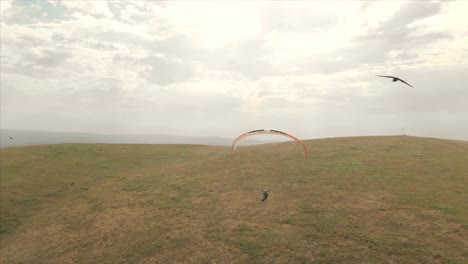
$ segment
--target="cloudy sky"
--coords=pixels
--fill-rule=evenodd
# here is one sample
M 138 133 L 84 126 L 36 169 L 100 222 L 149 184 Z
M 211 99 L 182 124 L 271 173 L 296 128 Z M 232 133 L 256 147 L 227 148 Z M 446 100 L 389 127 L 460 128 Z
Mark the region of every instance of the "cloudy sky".
M 410 135 L 460 139 L 468 139 L 468 1 L 333 1 L 328 2 L 312 1 L 281 2 L 277 1 L 199 2 L 195 1 L 127 1 L 1 0 L 1 129 L 16 129 L 124 134 L 149 133 L 181 135 L 234 137 L 245 131 L 262 128 L 284 130 L 304 139 L 362 135 L 398 135 L 404 130 Z M 399 76 L 416 88 L 379 77 L 375 74 Z

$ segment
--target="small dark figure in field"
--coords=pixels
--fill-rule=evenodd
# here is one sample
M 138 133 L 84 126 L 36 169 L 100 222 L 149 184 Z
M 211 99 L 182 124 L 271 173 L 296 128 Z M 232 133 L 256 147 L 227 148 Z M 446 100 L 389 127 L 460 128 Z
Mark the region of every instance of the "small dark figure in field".
M 265 190 L 261 191 L 263 192 L 263 197 L 262 202 L 266 200 L 268 198 L 269 194 L 269 190 Z

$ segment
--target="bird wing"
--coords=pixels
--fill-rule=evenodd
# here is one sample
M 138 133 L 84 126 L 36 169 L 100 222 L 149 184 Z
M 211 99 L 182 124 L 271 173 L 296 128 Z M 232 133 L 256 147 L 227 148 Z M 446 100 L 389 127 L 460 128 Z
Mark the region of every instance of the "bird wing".
M 398 78 L 398 80 L 413 88 L 415 88 L 403 80 Z
M 393 78 L 397 78 L 393 76 L 391 76 L 378 75 L 376 75 L 380 77 Z

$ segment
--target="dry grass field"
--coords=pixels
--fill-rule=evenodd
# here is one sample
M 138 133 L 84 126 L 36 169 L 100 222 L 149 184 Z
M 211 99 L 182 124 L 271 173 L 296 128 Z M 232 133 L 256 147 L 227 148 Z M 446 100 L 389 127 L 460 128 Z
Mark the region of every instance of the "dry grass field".
M 468 142 L 404 136 L 390 137 L 369 137 L 337 138 L 305 141 L 311 153 L 306 158 L 296 142 L 290 142 L 241 147 L 234 153 L 227 147 L 188 145 L 123 145 L 101 144 L 63 144 L 1 149 L 1 214 L 0 263 L 7 263 L 468 263 Z M 271 189 L 268 201 L 261 202 L 263 188 Z

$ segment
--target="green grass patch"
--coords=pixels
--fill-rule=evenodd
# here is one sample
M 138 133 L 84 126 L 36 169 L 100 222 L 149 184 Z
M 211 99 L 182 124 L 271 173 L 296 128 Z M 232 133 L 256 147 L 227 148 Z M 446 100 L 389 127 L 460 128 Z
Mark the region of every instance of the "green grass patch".
M 314 140 L 306 141 L 311 154 L 305 158 L 296 142 L 241 147 L 234 153 L 227 147 L 166 145 L 65 144 L 2 149 L 0 159 L 0 244 L 0 263 L 62 263 L 68 261 L 85 263 L 327 263 L 467 263 L 468 211 L 468 142 L 409 137 L 357 137 Z M 271 191 L 267 202 L 261 202 L 261 191 L 264 187 Z

